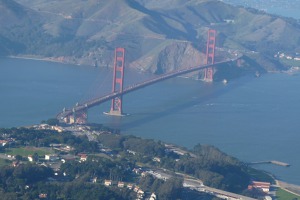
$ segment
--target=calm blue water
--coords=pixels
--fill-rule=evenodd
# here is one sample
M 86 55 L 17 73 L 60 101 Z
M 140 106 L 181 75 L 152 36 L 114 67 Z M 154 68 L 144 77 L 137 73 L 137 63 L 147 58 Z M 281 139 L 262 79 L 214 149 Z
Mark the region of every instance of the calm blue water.
M 229 3 L 235 5 L 239 5 L 247 7 L 252 7 L 259 10 L 263 10 L 267 12 L 267 13 L 274 14 L 287 17 L 291 17 L 296 19 L 300 19 L 300 14 L 299 10 L 300 6 L 300 1 L 298 0 L 274 0 L 270 1 L 264 0 L 266 1 L 258 0 L 224 0 L 224 2 Z
M 121 129 L 123 133 L 136 135 L 145 138 L 152 138 L 184 146 L 191 148 L 198 143 L 214 145 L 225 152 L 247 162 L 269 160 L 277 160 L 292 164 L 290 168 L 268 165 L 262 165 L 257 167 L 271 172 L 284 181 L 300 184 L 299 134 L 300 126 L 299 120 L 300 100 L 300 76 L 292 76 L 284 74 L 269 74 L 258 78 L 246 77 L 232 81 L 225 85 L 221 83 L 209 84 L 182 78 L 171 79 L 129 94 L 124 97 L 124 111 L 131 115 L 119 118 L 103 115 L 102 113 L 109 110 L 109 102 L 89 110 L 89 121 L 106 124 Z M 39 61 L 1 58 L 0 63 L 0 127 L 7 127 L 27 125 L 39 123 L 41 120 L 53 117 L 64 107 L 69 107 L 85 99 L 104 94 L 110 90 L 112 72 L 107 69 L 67 65 Z M 127 84 L 140 81 L 150 77 L 150 75 L 141 74 L 131 71 L 126 74 Z

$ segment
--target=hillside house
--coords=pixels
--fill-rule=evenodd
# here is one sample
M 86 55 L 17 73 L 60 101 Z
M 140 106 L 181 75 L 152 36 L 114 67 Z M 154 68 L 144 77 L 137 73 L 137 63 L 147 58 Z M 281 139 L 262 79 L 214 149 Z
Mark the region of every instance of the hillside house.
M 33 156 L 32 155 L 28 155 L 28 160 L 29 162 L 33 162 Z
M 59 160 L 59 159 L 58 155 L 54 154 L 46 154 L 45 156 L 45 160 L 54 161 Z
M 124 182 L 119 181 L 117 185 L 119 188 L 123 188 L 125 186 Z
M 105 186 L 111 186 L 112 184 L 112 180 L 105 180 L 104 183 Z

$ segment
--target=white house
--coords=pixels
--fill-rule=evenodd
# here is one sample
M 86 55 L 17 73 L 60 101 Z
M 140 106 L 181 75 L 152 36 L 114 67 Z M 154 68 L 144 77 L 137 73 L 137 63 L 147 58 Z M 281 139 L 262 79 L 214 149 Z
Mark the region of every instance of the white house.
M 59 159 L 59 157 L 55 154 L 46 154 L 45 156 L 45 160 L 54 161 Z
M 111 186 L 112 184 L 112 180 L 105 180 L 104 183 L 105 186 Z
M 33 162 L 33 156 L 32 155 L 28 155 L 28 158 L 29 162 Z
M 118 187 L 121 188 L 123 188 L 125 186 L 124 182 L 119 181 L 118 183 Z

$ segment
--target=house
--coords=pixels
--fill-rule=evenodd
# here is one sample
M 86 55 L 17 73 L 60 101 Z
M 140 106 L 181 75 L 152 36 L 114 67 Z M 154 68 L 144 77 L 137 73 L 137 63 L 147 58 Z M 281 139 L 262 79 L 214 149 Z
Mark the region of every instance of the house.
M 153 161 L 157 162 L 161 162 L 161 159 L 159 157 L 155 157 L 154 156 Z
M 87 160 L 87 155 L 85 154 L 81 154 L 80 157 L 80 161 L 84 161 L 83 162 Z
M 46 154 L 45 156 L 45 160 L 54 161 L 59 159 L 59 157 L 55 154 Z
M 134 192 L 136 192 L 136 193 L 141 189 L 137 186 L 134 187 Z
M 125 186 L 124 182 L 119 181 L 117 186 L 120 188 L 123 188 Z
M 60 133 L 64 131 L 64 129 L 62 127 L 58 126 L 52 126 L 51 129 L 54 130 L 55 130 Z
M 131 150 L 127 150 L 127 152 L 131 154 L 136 155 L 136 152 Z
M 137 197 L 141 199 L 144 197 L 144 191 L 140 189 L 137 191 Z
M 134 168 L 132 171 L 137 174 L 140 174 L 141 173 L 141 169 L 139 168 Z
M 147 173 L 148 172 L 142 172 L 141 175 L 142 177 L 146 177 Z
M 268 182 L 262 182 L 256 181 L 252 181 L 252 182 L 248 187 L 249 190 L 252 190 L 254 188 L 258 189 L 266 193 L 268 193 L 270 190 L 270 185 L 272 185 Z
M 149 199 L 150 200 L 156 200 L 157 198 L 156 194 L 154 193 L 152 193 Z
M 97 177 L 95 177 L 92 179 L 92 183 L 97 183 Z
M 127 188 L 131 190 L 133 187 L 133 185 L 131 184 L 127 184 Z
M 40 195 L 39 193 L 39 198 L 42 199 L 47 198 L 47 194 L 45 193 L 41 193 Z
M 279 58 L 284 58 L 286 56 L 284 55 L 286 54 L 282 53 L 280 55 L 279 53 Z
M 112 184 L 112 180 L 105 180 L 104 183 L 105 186 L 111 186 Z
M 5 146 L 8 142 L 7 140 L 0 140 L 0 144 L 1 146 Z
M 28 155 L 28 158 L 29 162 L 33 162 L 33 156 L 32 155 Z

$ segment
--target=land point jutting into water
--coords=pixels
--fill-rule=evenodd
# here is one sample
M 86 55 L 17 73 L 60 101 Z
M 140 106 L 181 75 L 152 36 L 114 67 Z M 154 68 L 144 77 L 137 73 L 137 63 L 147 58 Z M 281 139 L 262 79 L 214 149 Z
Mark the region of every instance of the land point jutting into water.
M 290 164 L 278 161 L 272 160 L 270 161 L 265 161 L 251 162 L 250 164 L 254 165 L 257 164 L 272 164 L 281 166 L 288 167 L 290 166 Z

